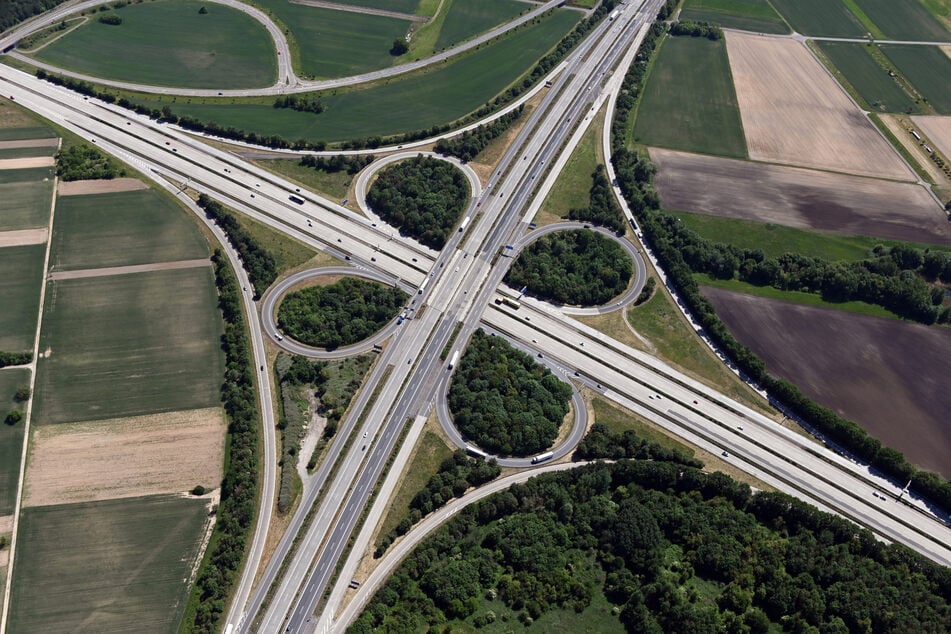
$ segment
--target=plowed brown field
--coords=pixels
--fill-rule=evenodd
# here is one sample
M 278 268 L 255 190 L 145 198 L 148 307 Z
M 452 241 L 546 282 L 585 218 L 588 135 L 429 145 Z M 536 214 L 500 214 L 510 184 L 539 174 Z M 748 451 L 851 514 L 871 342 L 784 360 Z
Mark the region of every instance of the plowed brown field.
M 765 361 L 770 372 L 795 383 L 811 398 L 856 422 L 886 445 L 902 451 L 908 461 L 951 478 L 951 390 L 947 389 L 948 360 L 951 356 L 951 329 L 935 327 L 796 304 L 705 287 L 702 292 L 714 303 L 717 312 L 740 341 L 748 345 Z
M 905 180 L 912 180 L 914 176 L 891 147 L 804 45 L 792 39 L 757 36 L 730 31 L 726 35 L 730 62 L 751 159 L 871 176 Z
M 651 148 L 650 155 L 659 168 L 655 182 L 665 208 L 770 223 L 805 229 L 815 229 L 932 244 L 951 244 L 951 226 L 945 213 L 927 191 L 919 185 L 799 168 L 744 161 Z

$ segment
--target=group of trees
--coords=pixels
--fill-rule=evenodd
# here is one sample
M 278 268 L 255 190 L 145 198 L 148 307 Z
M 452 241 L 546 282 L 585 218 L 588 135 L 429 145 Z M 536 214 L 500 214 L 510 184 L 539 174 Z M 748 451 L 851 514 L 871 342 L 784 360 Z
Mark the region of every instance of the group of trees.
M 328 157 L 313 155 L 307 155 L 301 158 L 299 165 L 328 173 L 334 173 L 346 170 L 348 175 L 355 175 L 375 160 L 372 155 L 344 155 L 338 154 L 333 156 Z
M 400 289 L 360 279 L 346 277 L 328 286 L 313 286 L 289 293 L 284 297 L 278 309 L 278 324 L 285 333 L 296 340 L 308 345 L 330 349 L 352 344 L 369 337 L 394 317 L 406 300 L 406 295 Z
M 587 207 L 570 209 L 567 217 L 572 220 L 590 222 L 607 228 L 622 236 L 626 230 L 626 222 L 622 211 L 615 198 L 611 184 L 607 177 L 604 164 L 598 164 L 595 171 L 592 175 L 592 184 L 589 195 L 589 203 Z
M 0 5 L 0 31 L 6 30 L 27 19 L 40 14 L 63 3 L 66 0 L 4 0 Z
M 720 473 L 709 474 L 682 464 L 655 459 L 590 465 L 565 472 L 545 474 L 465 508 L 413 552 L 371 601 L 350 632 L 438 630 L 484 626 L 499 620 L 512 623 L 503 629 L 532 625 L 540 616 L 559 610 L 583 613 L 596 599 L 609 602 L 625 630 L 638 633 L 683 632 L 879 632 L 944 631 L 951 617 L 951 572 L 901 546 L 881 544 L 869 531 L 780 493 L 756 493 Z
M 686 454 L 681 450 L 668 448 L 655 442 L 639 437 L 634 430 L 626 430 L 621 433 L 615 433 L 602 423 L 595 423 L 578 445 L 573 455 L 573 460 L 589 460 L 604 459 L 617 460 L 625 458 L 643 460 L 657 460 L 679 464 L 700 469 L 704 466 L 702 462 Z
M 106 155 L 97 149 L 85 144 L 69 145 L 56 154 L 56 174 L 64 181 L 69 181 L 99 179 L 111 179 L 124 176 L 125 171 L 121 164 L 111 157 Z
M 301 112 L 309 112 L 315 114 L 320 114 L 326 109 L 318 96 L 314 98 L 303 97 L 299 97 L 295 95 L 279 96 L 274 102 L 273 107 L 277 109 L 290 109 Z
M 854 273 L 857 284 L 843 286 L 866 292 L 877 290 L 898 311 L 943 319 L 944 312 L 938 312 L 931 289 L 924 290 L 922 278 L 947 282 L 947 255 L 939 252 L 920 253 L 908 247 L 876 250 L 875 257 L 856 264 L 825 263 L 796 254 L 777 259 L 775 269 L 770 265 L 758 266 L 755 251 L 749 259 L 734 248 L 694 238 L 683 226 L 661 210 L 659 198 L 652 184 L 655 168 L 646 155 L 626 148 L 626 127 L 642 88 L 645 69 L 665 28 L 663 23 L 655 21 L 645 38 L 625 78 L 612 123 L 612 159 L 620 188 L 640 225 L 644 236 L 682 300 L 706 332 L 748 377 L 762 386 L 779 402 L 838 446 L 873 465 L 902 484 L 911 479 L 913 490 L 946 510 L 951 510 L 951 483 L 935 474 L 919 470 L 908 462 L 900 452 L 882 445 L 856 424 L 806 397 L 796 386 L 768 374 L 764 363 L 748 347 L 736 340 L 700 290 L 689 262 L 725 272 L 743 270 L 748 278 L 774 271 L 778 279 L 793 279 L 816 292 L 822 292 L 822 283 L 828 283 L 830 293 L 840 274 Z M 908 308 L 893 302 L 907 292 Z
M 468 162 L 475 159 L 491 141 L 505 133 L 522 115 L 524 108 L 523 104 L 488 124 L 483 124 L 458 136 L 438 141 L 434 148 L 435 152 L 444 155 L 454 156 L 464 162 Z
M 210 541 L 210 551 L 198 573 L 182 631 L 209 633 L 220 631 L 219 621 L 225 609 L 244 557 L 248 533 L 251 529 L 256 512 L 259 440 L 259 415 L 254 388 L 251 353 L 245 327 L 240 288 L 223 253 L 217 248 L 212 257 L 224 327 L 222 346 L 226 356 L 226 367 L 222 389 L 222 401 L 228 420 L 226 471 L 222 483 L 214 534 Z
M 274 281 L 278 274 L 276 262 L 272 254 L 263 246 L 244 228 L 240 224 L 235 216 L 227 211 L 225 207 L 205 194 L 201 194 L 197 202 L 209 218 L 215 221 L 227 235 L 229 240 L 240 256 L 244 267 L 254 288 L 256 300 Z
M 325 444 L 335 435 L 340 420 L 360 386 L 364 375 L 372 362 L 372 355 L 366 355 L 331 361 L 312 360 L 299 356 L 280 353 L 274 366 L 278 378 L 282 414 L 277 427 L 282 431 L 282 458 L 280 462 L 281 472 L 277 504 L 278 511 L 283 514 L 291 507 L 299 491 L 297 472 L 298 454 L 305 429 L 310 424 L 313 412 L 327 419 L 321 437 L 308 460 L 307 468 L 312 469 Z M 349 374 L 353 374 L 349 382 L 342 378 L 344 373 Z M 315 401 L 315 410 L 310 409 Z
M 647 279 L 645 285 L 633 303 L 636 306 L 643 304 L 651 298 L 656 287 L 656 279 L 652 276 Z
M 678 36 L 703 37 L 714 41 L 723 39 L 724 35 L 722 29 L 706 22 L 678 21 L 671 24 L 669 28 L 670 35 Z
M 427 246 L 437 250 L 443 247 L 470 200 L 470 189 L 465 175 L 458 169 L 446 161 L 427 156 L 418 156 L 383 168 L 367 193 L 367 203 L 385 221 Z
M 6 352 L 0 351 L 0 369 L 7 366 L 24 365 L 30 363 L 33 357 L 32 352 Z
M 566 414 L 571 396 L 571 387 L 535 361 L 531 356 L 514 348 L 503 339 L 485 334 L 480 328 L 474 335 L 453 376 L 448 395 L 448 404 L 456 426 L 464 436 L 489 453 L 516 456 L 528 456 L 545 450 L 553 443 Z
M 879 305 L 903 317 L 928 324 L 951 322 L 951 307 L 942 308 L 945 289 L 936 283 L 951 283 L 951 254 L 943 251 L 920 251 L 904 244 L 890 248 L 879 246 L 866 259 L 852 262 L 834 261 L 792 253 L 768 258 L 759 249 L 741 249 L 733 245 L 713 242 L 688 229 L 675 217 L 662 211 L 653 213 L 654 231 L 662 233 L 667 244 L 663 247 L 679 251 L 686 265 L 694 272 L 705 273 L 720 279 L 739 279 L 758 286 L 771 286 L 777 289 L 816 293 L 829 302 L 861 301 Z
M 106 14 L 108 15 L 103 15 L 98 18 L 98 22 L 108 25 L 112 25 L 116 26 L 122 24 L 122 18 L 115 14 Z
M 614 240 L 592 231 L 583 229 L 557 232 L 542 236 L 522 251 L 507 273 L 505 279 L 506 283 L 516 288 L 527 286 L 529 294 L 547 300 L 566 305 L 592 306 L 604 304 L 624 291 L 627 287 L 633 272 L 633 264 L 626 252 Z
M 405 38 L 395 38 L 390 50 L 390 54 L 395 57 L 401 56 L 409 51 L 409 45 Z
M 26 386 L 21 386 L 16 389 L 13 399 L 17 406 L 10 410 L 5 417 L 4 422 L 8 425 L 12 426 L 23 420 L 24 415 L 19 406 L 28 401 L 31 395 L 30 387 Z
M 378 539 L 374 557 L 378 558 L 382 556 L 395 539 L 407 532 L 425 516 L 443 506 L 454 498 L 461 497 L 470 487 L 477 487 L 498 477 L 502 471 L 495 460 L 487 461 L 467 456 L 465 450 L 458 449 L 440 465 L 438 472 L 431 477 L 427 483 L 411 500 L 408 514 L 404 516 L 392 531 Z

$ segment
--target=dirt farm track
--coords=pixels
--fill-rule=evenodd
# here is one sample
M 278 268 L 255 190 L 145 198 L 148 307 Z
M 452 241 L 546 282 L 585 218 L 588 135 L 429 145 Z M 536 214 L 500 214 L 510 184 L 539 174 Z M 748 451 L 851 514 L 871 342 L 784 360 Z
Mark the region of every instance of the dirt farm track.
M 918 185 L 791 167 L 773 165 L 651 148 L 650 157 L 659 167 L 655 183 L 665 208 L 769 223 L 805 229 L 814 229 L 930 244 L 951 244 L 951 226 L 944 211 L 924 188 Z
M 946 459 L 951 453 L 951 390 L 947 389 L 948 360 L 951 356 L 951 329 L 935 327 L 761 298 L 704 286 L 703 292 L 714 304 L 717 312 L 739 340 L 749 346 L 765 361 L 770 372 L 793 382 L 807 395 L 857 423 L 885 444 L 902 452 L 910 462 L 939 473 L 946 478 L 951 476 L 951 463 Z

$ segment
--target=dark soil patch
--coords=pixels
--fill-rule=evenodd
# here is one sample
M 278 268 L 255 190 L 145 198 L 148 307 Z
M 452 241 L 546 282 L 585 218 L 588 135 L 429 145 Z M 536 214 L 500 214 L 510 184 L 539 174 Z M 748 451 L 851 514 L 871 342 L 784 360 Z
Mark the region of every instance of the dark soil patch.
M 656 185 L 665 208 L 776 224 L 805 229 L 814 229 L 930 244 L 951 244 L 951 226 L 945 214 L 926 190 L 918 185 L 804 169 L 690 154 L 651 148 L 650 155 L 658 166 Z
M 884 444 L 902 452 L 910 462 L 947 477 L 951 476 L 951 426 L 948 414 L 951 410 L 951 390 L 947 389 L 948 360 L 951 356 L 951 329 L 927 326 L 756 297 L 704 286 L 703 292 L 715 305 L 717 312 L 739 340 L 748 345 L 765 361 L 770 372 L 795 383 L 807 395 L 857 423 Z

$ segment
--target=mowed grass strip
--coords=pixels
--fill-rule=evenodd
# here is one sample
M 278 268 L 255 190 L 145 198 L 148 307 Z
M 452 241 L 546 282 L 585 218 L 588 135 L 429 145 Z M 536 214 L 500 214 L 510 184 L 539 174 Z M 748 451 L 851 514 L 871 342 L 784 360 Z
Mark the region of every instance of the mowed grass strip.
M 306 76 L 318 78 L 333 78 L 359 74 L 392 66 L 396 59 L 389 52 L 395 39 L 405 37 L 412 22 L 393 18 L 295 4 L 285 0 L 257 0 L 256 4 L 260 5 L 278 18 L 290 31 L 299 52 L 299 72 Z M 390 10 L 400 10 L 392 4 L 383 8 Z
M 785 34 L 791 32 L 788 26 L 767 0 L 686 0 L 679 19 L 701 22 L 707 22 L 729 28 L 765 33 Z
M 879 47 L 899 70 L 927 100 L 938 113 L 946 115 L 951 115 L 951 58 L 937 46 L 901 45 L 883 45 Z
M 402 133 L 454 121 L 479 108 L 525 73 L 577 23 L 582 14 L 575 11 L 560 11 L 533 25 L 473 53 L 437 66 L 429 71 L 369 88 L 320 97 L 327 110 L 318 115 L 276 108 L 266 104 L 175 103 L 171 106 L 176 113 L 266 135 L 277 134 L 287 139 L 317 141 L 339 141 Z M 169 102 L 157 101 L 141 101 L 160 109 Z
M 46 247 L 44 243 L 0 248 L 0 297 L 2 301 L 0 312 L 0 351 L 11 352 L 20 352 L 33 350 L 38 315 L 40 291 L 43 283 L 43 273 Z
M 7 148 L 0 148 L 0 160 L 19 158 L 25 158 L 43 156 L 54 156 L 58 151 L 55 146 L 37 146 L 33 147 Z
M 51 270 L 71 270 L 109 267 L 206 258 L 209 254 L 207 244 L 195 224 L 180 207 L 154 190 L 145 190 L 89 195 L 63 196 L 58 199 L 53 231 L 51 258 Z
M 132 632 L 173 633 L 177 631 L 189 589 L 186 580 L 197 557 L 204 525 L 208 518 L 208 501 L 170 496 L 149 496 L 117 500 L 27 508 L 21 515 L 9 624 L 11 632 Z
M 10 515 L 14 512 L 22 451 L 25 421 L 12 425 L 0 422 L 0 516 Z M 18 387 L 29 387 L 30 371 L 24 368 L 7 368 L 0 370 L 0 419 L 5 418 L 11 410 L 16 409 L 25 413 L 27 403 L 18 403 L 13 399 Z
M 840 42 L 816 40 L 816 44 L 870 107 L 878 111 L 887 112 L 915 113 L 920 111 L 913 98 L 903 90 L 894 78 L 889 75 L 887 70 L 881 67 L 868 51 L 865 44 L 853 42 Z
M 951 34 L 918 0 L 854 0 L 863 12 L 884 32 L 889 36 L 897 40 L 918 41 L 951 41 Z
M 414 13 L 421 0 L 333 0 L 336 4 L 349 5 L 356 7 L 367 7 L 412 14 Z
M 842 0 L 771 0 L 771 3 L 792 27 L 797 32 L 805 35 L 816 36 L 841 37 L 863 37 L 867 31 L 854 13 L 852 13 Z
M 759 249 L 768 257 L 777 257 L 789 252 L 834 261 L 854 261 L 866 258 L 876 245 L 894 246 L 901 244 L 910 245 L 921 250 L 929 249 L 947 251 L 949 247 L 902 242 L 873 237 L 835 234 L 831 232 L 811 231 L 769 223 L 676 211 L 672 211 L 687 227 L 709 240 L 734 245 L 742 249 Z
M 264 27 L 250 16 L 221 4 L 207 3 L 207 14 L 199 14 L 200 4 L 184 0 L 162 0 L 155 2 L 129 5 L 110 14 L 122 18 L 121 25 L 102 24 L 95 15 L 85 24 L 41 50 L 34 56 L 39 60 L 56 66 L 102 78 L 152 85 L 194 88 L 248 88 L 268 86 L 277 79 L 276 56 L 272 41 Z
M 35 422 L 45 424 L 124 417 L 143 414 L 217 406 L 224 363 L 218 342 L 222 331 L 212 267 L 195 268 L 66 280 L 51 283 L 46 296 L 41 351 L 49 351 L 48 357 L 41 360 L 37 376 Z
M 17 182 L 0 182 L 0 231 L 6 231 L 48 227 L 53 191 L 53 180 L 44 180 L 42 176 L 39 180 L 25 180 Z M 30 174 L 20 174 L 26 177 L 49 173 L 49 168 L 39 168 L 39 170 L 1 170 L 0 175 L 11 172 L 30 172 Z
M 712 41 L 705 38 L 679 37 L 668 37 L 663 44 L 643 95 L 634 129 L 634 142 L 681 150 L 740 158 L 745 158 L 747 154 L 744 134 L 724 40 Z
M 451 0 L 450 6 L 435 46 L 436 50 L 446 48 L 469 39 L 502 23 L 510 20 L 531 7 L 518 0 Z

